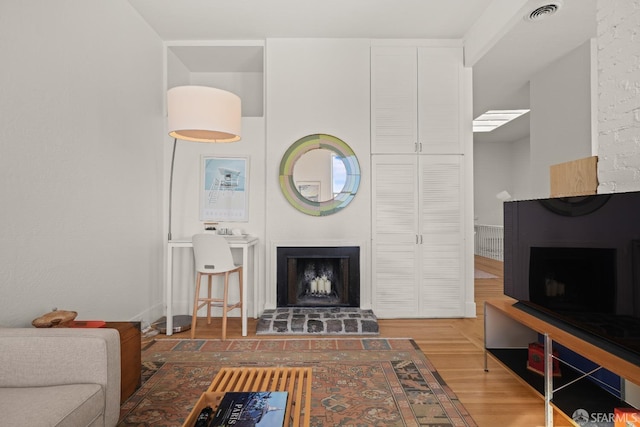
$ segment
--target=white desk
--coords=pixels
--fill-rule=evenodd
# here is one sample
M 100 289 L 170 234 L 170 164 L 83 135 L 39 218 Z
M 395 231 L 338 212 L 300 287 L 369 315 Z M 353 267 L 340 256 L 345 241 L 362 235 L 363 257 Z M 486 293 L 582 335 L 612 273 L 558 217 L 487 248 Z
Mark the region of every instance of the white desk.
M 251 267 L 253 278 L 253 285 L 254 297 L 257 291 L 257 275 L 255 250 L 255 246 L 258 242 L 258 237 L 247 235 L 249 236 L 225 236 L 231 248 L 237 248 L 242 249 L 242 263 L 243 267 L 242 280 L 242 305 L 241 309 L 242 329 L 242 336 L 247 336 L 247 293 L 248 271 Z M 173 239 L 168 242 L 167 262 L 166 283 L 166 335 L 173 335 L 173 330 L 173 250 L 176 248 L 193 248 L 191 238 L 184 239 Z M 255 306 L 255 297 L 254 299 L 254 308 Z

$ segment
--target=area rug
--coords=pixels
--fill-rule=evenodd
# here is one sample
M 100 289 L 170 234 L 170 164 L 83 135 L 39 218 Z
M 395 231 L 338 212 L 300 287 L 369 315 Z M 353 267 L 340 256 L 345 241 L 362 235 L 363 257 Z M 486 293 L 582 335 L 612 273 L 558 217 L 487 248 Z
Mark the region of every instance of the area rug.
M 224 366 L 311 366 L 313 371 L 311 406 L 311 426 L 419 426 L 430 427 L 477 426 L 464 407 L 417 346 L 412 339 L 350 338 L 328 338 L 300 339 L 250 340 L 183 340 L 163 339 L 154 341 L 142 351 L 143 373 L 143 386 L 122 405 L 119 426 L 180 426 L 200 396 L 207 388 L 220 368 Z

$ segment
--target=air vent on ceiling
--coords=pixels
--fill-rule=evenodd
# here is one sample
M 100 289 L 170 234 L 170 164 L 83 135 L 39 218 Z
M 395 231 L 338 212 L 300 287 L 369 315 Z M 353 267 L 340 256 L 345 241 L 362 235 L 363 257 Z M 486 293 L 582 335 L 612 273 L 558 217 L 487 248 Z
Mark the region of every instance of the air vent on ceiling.
M 535 21 L 539 21 L 548 17 L 554 14 L 559 10 L 562 5 L 562 1 L 555 1 L 555 2 L 544 4 L 538 7 L 537 7 L 525 16 L 526 20 L 534 22 Z

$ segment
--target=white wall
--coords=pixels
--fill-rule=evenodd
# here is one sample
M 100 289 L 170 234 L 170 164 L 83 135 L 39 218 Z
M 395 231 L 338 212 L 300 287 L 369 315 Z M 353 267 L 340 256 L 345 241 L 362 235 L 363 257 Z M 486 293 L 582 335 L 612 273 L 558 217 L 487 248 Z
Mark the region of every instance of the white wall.
M 502 191 L 506 191 L 513 195 L 513 188 L 511 182 L 511 165 L 513 160 L 512 143 L 508 142 L 502 143 L 497 142 L 493 143 L 478 144 L 474 150 L 474 201 L 475 223 L 486 225 L 503 225 L 502 201 L 495 196 Z
M 503 225 L 503 202 L 495 196 L 505 190 L 512 196 L 509 200 L 526 199 L 530 193 L 529 137 L 513 142 L 501 142 L 478 144 L 474 147 L 474 201 L 475 223 L 486 225 Z
M 530 113 L 531 171 L 532 177 L 531 198 L 545 198 L 550 196 L 550 165 L 592 156 L 591 131 L 591 50 L 590 40 L 583 44 L 536 74 L 530 81 Z
M 634 191 L 640 190 L 640 68 L 637 63 L 640 56 L 640 44 L 638 40 L 638 28 L 640 28 L 640 0 L 599 0 L 597 4 L 598 48 L 598 100 L 599 160 L 598 165 L 599 193 Z
M 513 200 L 520 200 L 529 198 L 531 193 L 532 179 L 530 161 L 530 138 L 526 137 L 512 143 L 511 150 L 510 188 L 514 191 L 510 192 Z
M 592 118 L 591 75 L 593 62 L 591 40 L 582 45 L 535 74 L 529 83 L 530 97 L 530 137 L 523 140 L 505 143 L 486 142 L 474 145 L 474 174 L 475 216 L 477 224 L 502 225 L 502 205 L 494 196 L 502 190 L 507 190 L 514 200 L 550 197 L 549 169 L 551 165 L 592 156 Z
M 78 311 L 78 319 L 102 319 L 106 320 L 151 319 L 162 306 L 162 278 L 159 266 L 162 262 L 163 135 L 162 112 L 162 45 L 158 38 L 125 0 L 99 0 L 88 2 L 77 0 L 4 1 L 0 3 L 0 51 L 3 62 L 0 72 L 0 195 L 0 325 L 25 326 L 54 307 Z
M 350 242 L 361 246 L 361 282 L 367 287 L 360 290 L 362 306 L 370 305 L 369 252 L 370 230 L 370 178 L 369 157 L 370 153 L 369 88 L 369 41 L 357 39 L 268 39 L 267 44 L 266 83 L 267 101 L 267 143 L 265 188 L 266 194 L 266 226 L 265 259 L 267 271 L 266 308 L 275 308 L 275 245 L 289 244 Z M 363 178 L 357 195 L 347 208 L 335 214 L 324 217 L 309 216 L 294 209 L 283 196 L 278 183 L 278 169 L 282 157 L 289 146 L 302 137 L 317 133 L 330 134 L 343 140 L 353 149 L 359 161 Z

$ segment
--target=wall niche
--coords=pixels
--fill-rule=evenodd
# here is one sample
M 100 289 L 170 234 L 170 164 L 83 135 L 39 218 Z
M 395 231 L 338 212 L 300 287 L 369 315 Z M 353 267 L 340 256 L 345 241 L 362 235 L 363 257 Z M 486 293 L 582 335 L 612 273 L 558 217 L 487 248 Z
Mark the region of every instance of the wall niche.
M 181 85 L 198 85 L 214 87 L 232 92 L 239 96 L 242 101 L 242 117 L 264 117 L 264 44 L 261 40 L 256 42 L 242 41 L 243 45 L 237 44 L 198 44 L 190 45 L 180 42 L 167 44 L 167 89 Z

